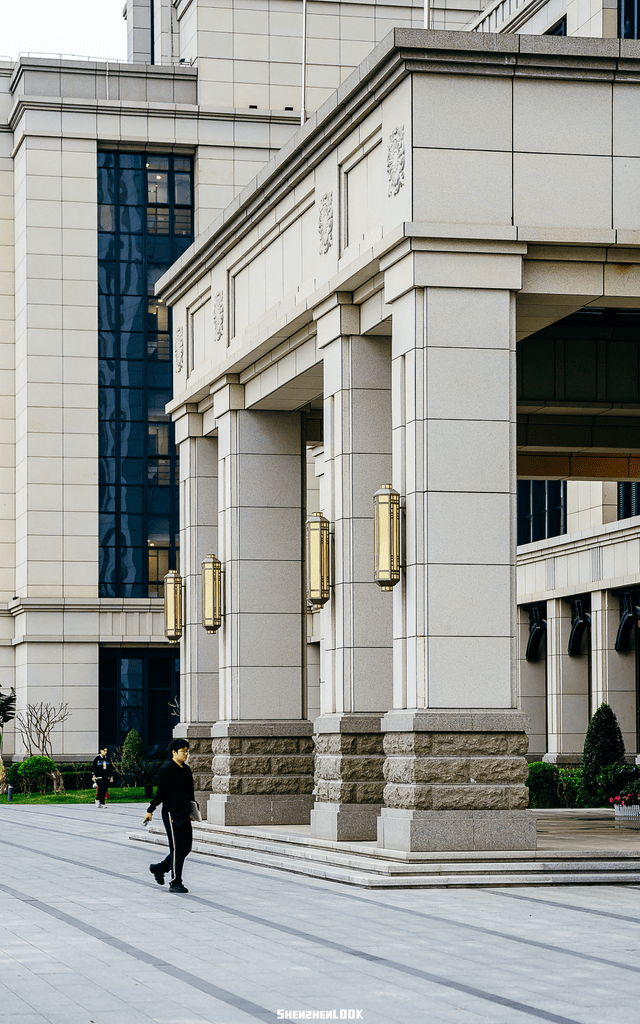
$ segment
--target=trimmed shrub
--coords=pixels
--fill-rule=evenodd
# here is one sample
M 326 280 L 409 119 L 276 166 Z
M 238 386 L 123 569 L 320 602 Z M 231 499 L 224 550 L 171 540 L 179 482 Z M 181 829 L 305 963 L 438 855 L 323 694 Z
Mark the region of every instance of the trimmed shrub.
M 529 790 L 529 807 L 544 808 L 556 807 L 560 805 L 560 796 L 559 792 L 560 780 L 558 769 L 556 765 L 542 761 L 529 763 L 529 775 L 527 783 Z
M 92 784 L 92 767 L 91 763 L 83 763 L 66 762 L 58 765 L 58 769 L 60 773 L 64 783 L 65 790 L 72 791 L 87 789 L 91 788 Z
M 56 770 L 55 762 L 51 758 L 43 756 L 33 756 L 17 765 L 17 774 L 21 781 L 24 791 L 29 794 L 36 788 L 42 793 L 46 793 L 48 783 L 52 780 Z
M 142 738 L 138 732 L 132 728 L 127 734 L 124 741 L 122 749 L 122 759 L 124 763 L 136 764 L 143 760 L 144 754 L 144 746 Z
M 598 775 L 603 768 L 617 764 L 623 764 L 625 752 L 624 743 L 616 715 L 608 704 L 603 703 L 595 712 L 588 726 L 583 751 L 582 778 L 585 788 L 594 799 L 598 797 Z

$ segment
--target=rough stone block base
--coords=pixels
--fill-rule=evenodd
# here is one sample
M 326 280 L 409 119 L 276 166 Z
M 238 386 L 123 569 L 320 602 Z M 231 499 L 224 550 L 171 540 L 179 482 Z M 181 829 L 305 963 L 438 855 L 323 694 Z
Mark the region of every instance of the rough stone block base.
M 438 811 L 383 808 L 378 823 L 378 846 L 386 849 L 414 852 L 536 850 L 536 831 L 535 816 L 528 810 L 445 810 Z
M 223 826 L 278 825 L 299 824 L 308 825 L 314 801 L 312 794 L 274 794 L 252 795 L 214 794 L 209 796 L 206 819 L 209 823 Z
M 311 835 L 315 838 L 337 841 L 358 841 L 375 840 L 377 835 L 377 821 L 381 808 L 381 804 L 347 804 L 323 802 L 316 802 L 311 814 Z

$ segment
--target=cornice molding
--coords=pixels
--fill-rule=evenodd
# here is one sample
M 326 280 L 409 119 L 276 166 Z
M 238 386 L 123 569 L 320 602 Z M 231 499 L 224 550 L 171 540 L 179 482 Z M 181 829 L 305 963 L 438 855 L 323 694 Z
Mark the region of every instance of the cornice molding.
M 394 29 L 369 55 L 339 88 L 258 174 L 157 284 L 157 293 L 171 305 L 250 231 L 305 176 L 410 73 L 460 74 L 508 77 L 526 77 L 594 81 L 640 81 L 640 42 L 628 40 L 609 40 L 430 30 Z

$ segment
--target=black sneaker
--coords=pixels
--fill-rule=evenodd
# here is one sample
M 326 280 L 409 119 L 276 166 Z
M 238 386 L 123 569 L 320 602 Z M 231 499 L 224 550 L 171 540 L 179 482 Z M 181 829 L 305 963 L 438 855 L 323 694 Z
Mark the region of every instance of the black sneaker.
M 164 885 L 164 872 L 161 867 L 161 865 L 155 864 L 151 864 L 149 867 L 150 872 L 154 875 L 156 882 L 160 885 Z
M 189 891 L 182 883 L 176 882 L 170 883 L 169 890 L 170 892 L 175 893 L 185 894 Z

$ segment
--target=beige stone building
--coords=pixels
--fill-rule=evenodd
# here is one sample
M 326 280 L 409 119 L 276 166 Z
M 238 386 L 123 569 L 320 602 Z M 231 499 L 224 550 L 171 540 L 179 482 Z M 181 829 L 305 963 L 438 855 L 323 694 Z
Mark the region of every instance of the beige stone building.
M 282 0 L 136 4 L 127 7 L 131 64 L 22 59 L 2 67 L 5 357 L 1 689 L 15 684 L 19 701 L 66 700 L 74 713 L 56 736 L 56 756 L 79 760 L 137 726 L 151 751 L 160 749 L 172 729 L 198 741 L 199 782 L 211 822 L 234 824 L 309 822 L 317 838 L 373 838 L 393 849 L 527 849 L 534 842 L 525 786 L 527 750 L 542 757 L 579 752 L 590 711 L 605 698 L 619 711 L 629 751 L 637 750 L 634 635 L 619 609 L 633 610 L 639 579 L 637 523 L 617 519 L 617 484 L 637 479 L 639 224 L 637 220 L 639 43 L 611 31 L 609 8 L 585 12 L 537 4 L 422 8 L 308 3 L 303 76 L 301 8 Z M 389 594 L 373 583 L 373 494 L 392 483 L 402 507 L 401 579 Z M 522 546 L 516 566 L 516 478 L 545 483 L 546 518 L 555 493 L 565 531 Z M 310 611 L 305 597 L 304 519 L 319 510 L 331 525 L 331 587 L 326 604 Z M 183 581 L 184 629 L 180 647 L 179 724 L 170 718 L 178 694 L 176 649 L 163 638 L 164 573 L 179 567 Z M 223 562 L 223 626 L 213 635 L 201 628 L 200 565 L 210 552 Z M 23 756 L 20 741 L 7 734 L 6 753 Z

